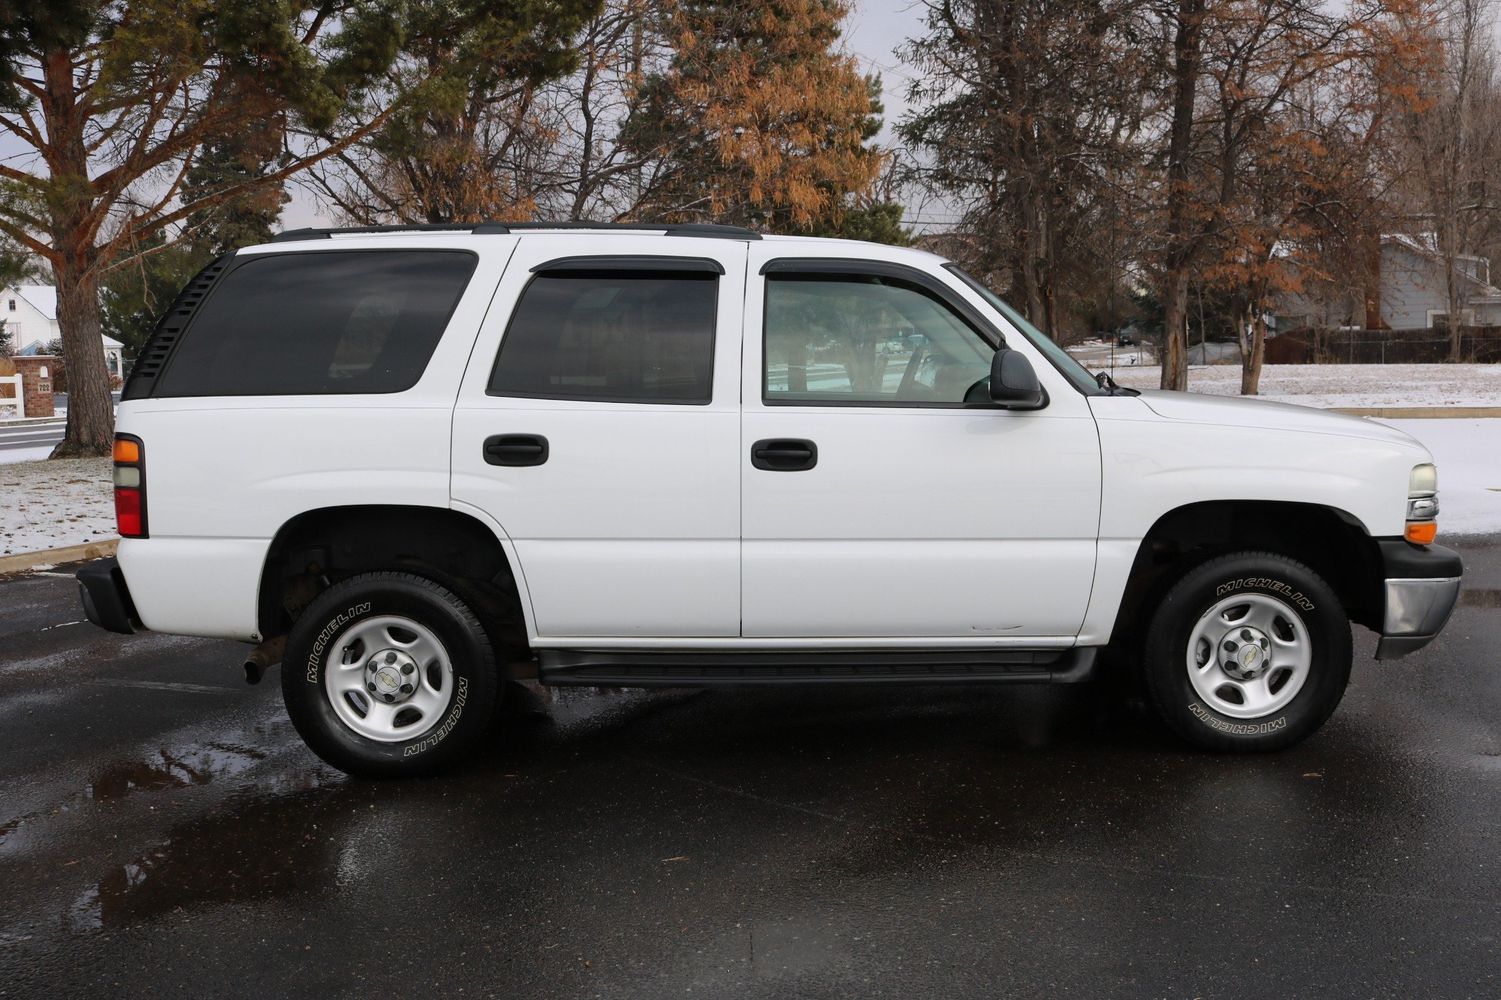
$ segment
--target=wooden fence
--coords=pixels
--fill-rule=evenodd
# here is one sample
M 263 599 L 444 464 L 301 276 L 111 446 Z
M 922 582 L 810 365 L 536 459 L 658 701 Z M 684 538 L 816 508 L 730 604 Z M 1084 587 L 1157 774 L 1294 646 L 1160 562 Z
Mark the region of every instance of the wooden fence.
M 1430 329 L 1402 330 L 1363 330 L 1302 328 L 1267 339 L 1266 362 L 1270 364 L 1331 363 L 1373 364 L 1392 363 L 1444 363 L 1451 359 L 1451 340 L 1447 331 Z M 1461 360 L 1472 363 L 1501 362 L 1501 327 L 1469 327 L 1461 330 Z

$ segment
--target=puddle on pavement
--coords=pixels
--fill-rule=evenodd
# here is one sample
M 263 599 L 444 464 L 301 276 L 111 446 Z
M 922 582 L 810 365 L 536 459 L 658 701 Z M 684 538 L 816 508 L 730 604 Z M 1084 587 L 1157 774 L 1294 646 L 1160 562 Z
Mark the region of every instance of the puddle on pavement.
M 1501 608 L 1501 589 L 1469 589 L 1461 591 L 1459 605 L 1463 607 L 1494 608 Z
M 145 760 L 116 763 L 105 768 L 91 780 L 85 795 L 99 801 L 121 799 L 137 792 L 183 788 L 205 784 L 241 772 L 266 757 L 266 753 L 256 748 L 223 743 L 208 743 L 183 750 L 161 749 Z
M 273 735 L 258 727 L 235 734 L 241 739 L 223 739 L 158 748 L 139 758 L 109 762 L 94 772 L 82 788 L 42 808 L 23 813 L 0 822 L 0 854 L 25 849 L 24 841 L 30 840 L 27 828 L 34 823 L 81 810 L 93 803 L 112 803 L 135 795 L 159 793 L 204 786 L 239 776 L 266 759 L 281 741 L 269 739 Z
M 107 868 L 101 878 L 78 894 L 62 918 L 65 929 L 76 934 L 114 928 L 197 906 L 283 898 L 328 890 L 340 871 L 340 849 L 352 838 L 351 826 L 364 817 L 339 795 L 322 795 L 326 784 L 343 785 L 342 775 L 331 780 L 324 771 L 289 775 L 257 788 L 256 794 L 235 797 L 230 807 L 175 825 L 161 844 L 128 863 Z

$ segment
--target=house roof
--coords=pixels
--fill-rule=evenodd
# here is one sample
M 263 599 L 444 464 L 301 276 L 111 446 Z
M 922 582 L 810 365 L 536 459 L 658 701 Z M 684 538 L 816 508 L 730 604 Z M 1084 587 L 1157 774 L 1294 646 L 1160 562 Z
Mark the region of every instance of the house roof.
M 1381 238 L 1383 244 L 1394 244 L 1405 248 L 1419 255 L 1435 261 L 1441 260 L 1441 254 L 1437 248 L 1435 235 L 1431 233 L 1424 233 L 1417 236 L 1397 233 L 1395 234 L 1383 234 Z M 1460 278 L 1475 286 L 1479 293 L 1469 300 L 1475 304 L 1501 301 L 1501 289 L 1461 269 L 1457 271 Z M 1463 254 L 1457 254 L 1453 257 L 1458 260 L 1484 261 L 1489 264 L 1488 259 L 1482 256 Z
M 57 299 L 56 288 L 49 285 L 38 285 L 24 284 L 12 286 L 15 292 L 50 321 L 55 321 L 57 317 L 57 311 L 56 307 Z
M 36 340 L 18 349 L 14 353 L 21 356 L 31 356 L 48 354 L 46 341 Z M 102 344 L 105 350 L 119 350 L 124 348 L 123 343 L 107 335 L 101 335 Z

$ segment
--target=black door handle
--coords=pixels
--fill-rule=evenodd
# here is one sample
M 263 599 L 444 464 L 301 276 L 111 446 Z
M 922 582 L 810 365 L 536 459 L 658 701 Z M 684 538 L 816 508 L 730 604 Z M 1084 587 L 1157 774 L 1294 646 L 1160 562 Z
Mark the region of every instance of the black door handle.
M 507 434 L 488 437 L 483 444 L 484 460 L 490 465 L 516 467 L 537 466 L 546 462 L 549 456 L 549 445 L 546 437 L 530 434 Z
M 767 471 L 804 471 L 814 468 L 817 463 L 817 447 L 814 442 L 804 439 L 763 439 L 752 444 L 751 459 L 755 468 Z

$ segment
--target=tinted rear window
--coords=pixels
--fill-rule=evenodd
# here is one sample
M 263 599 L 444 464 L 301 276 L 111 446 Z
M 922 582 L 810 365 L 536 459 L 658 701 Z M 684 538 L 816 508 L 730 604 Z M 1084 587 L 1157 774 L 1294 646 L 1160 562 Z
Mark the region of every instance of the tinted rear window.
M 640 403 L 706 404 L 710 401 L 717 284 L 713 273 L 603 270 L 541 273 L 528 284 L 506 331 L 487 391 L 493 395 Z
M 381 250 L 276 254 L 248 261 L 225 276 L 205 302 L 169 360 L 155 396 L 389 393 L 411 388 L 421 376 L 474 269 L 477 257 L 462 251 Z

